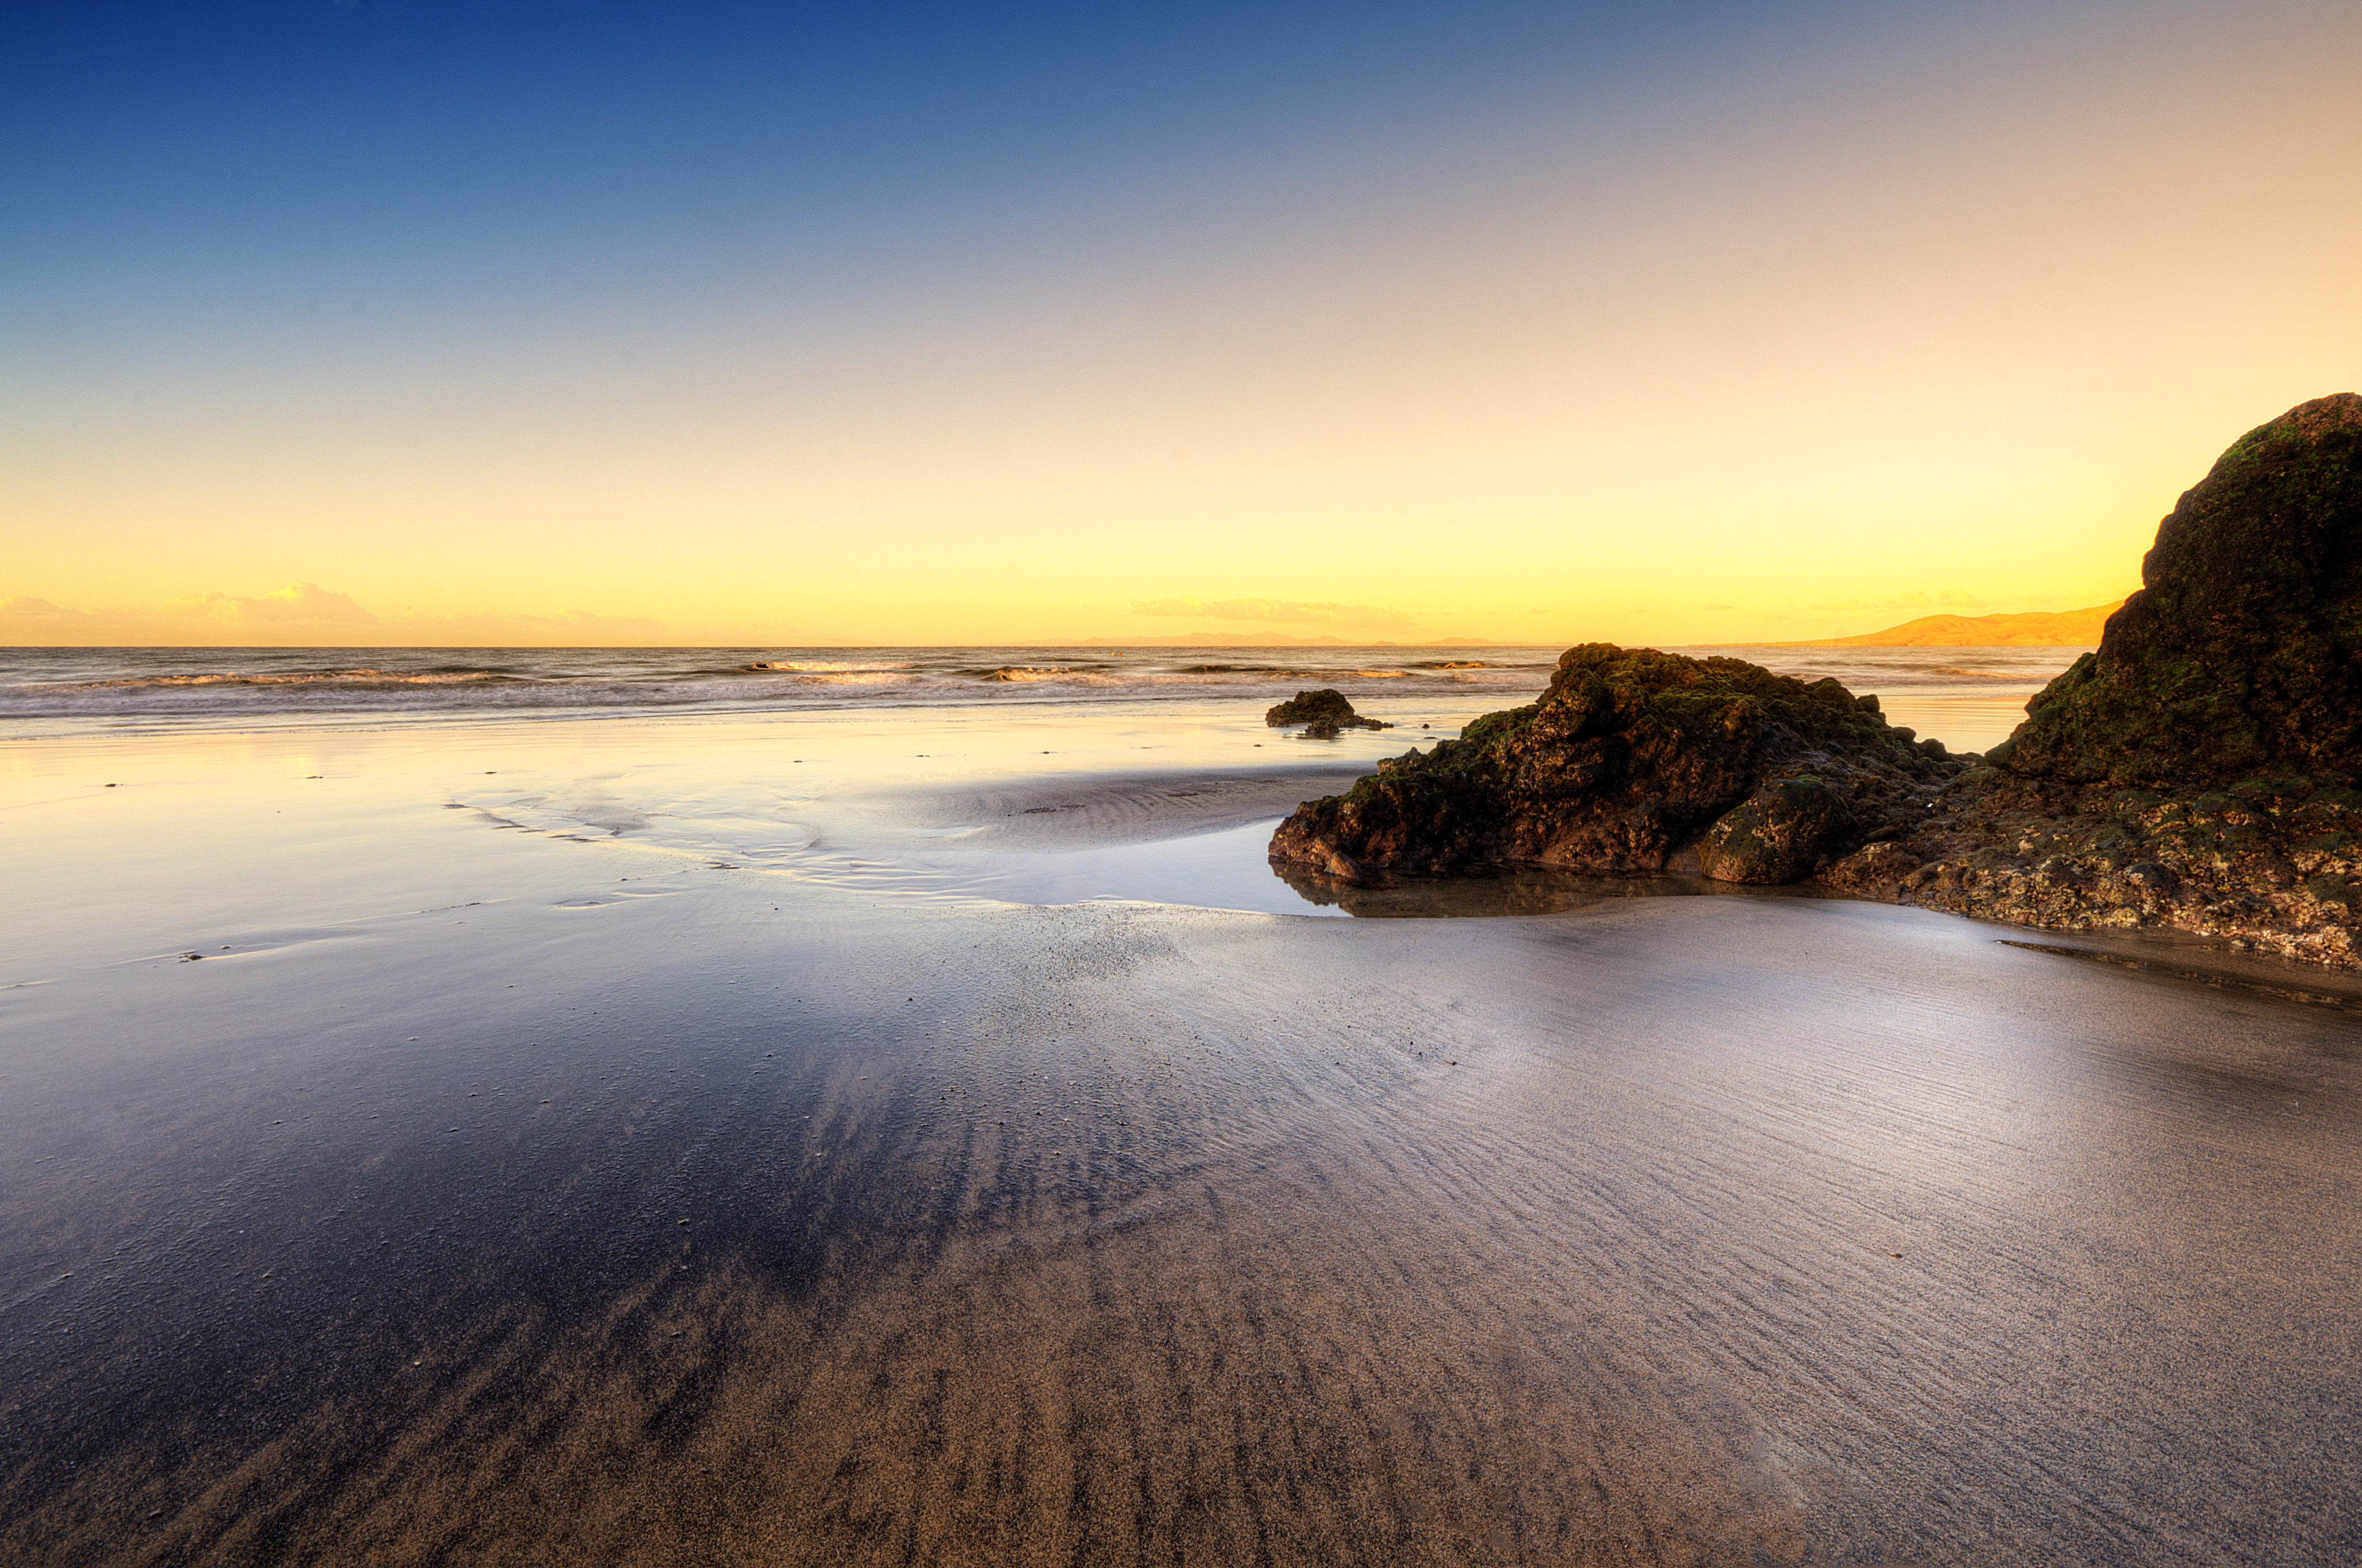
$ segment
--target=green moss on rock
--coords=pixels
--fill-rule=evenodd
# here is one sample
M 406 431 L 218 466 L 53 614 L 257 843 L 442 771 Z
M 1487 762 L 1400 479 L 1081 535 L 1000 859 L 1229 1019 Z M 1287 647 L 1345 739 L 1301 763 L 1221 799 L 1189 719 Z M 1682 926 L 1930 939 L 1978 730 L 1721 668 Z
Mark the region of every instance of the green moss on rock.
M 2085 656 L 2029 702 L 2027 722 L 1989 757 L 2024 777 L 2186 786 L 2226 784 L 2258 774 L 2350 774 L 2362 767 L 2362 396 L 2346 393 L 2306 403 L 2239 438 L 2164 520 L 2143 566 L 2144 587 L 2108 620 L 2098 652 Z
M 1343 795 L 1307 803 L 1282 824 L 1272 843 L 1272 858 L 1351 879 L 1380 869 L 1436 875 L 1489 864 L 1533 863 L 1613 873 L 1659 870 L 1772 776 L 1818 775 L 1865 833 L 1905 811 L 1905 797 L 1947 777 L 1951 767 L 1923 750 L 1833 679 L 1807 683 L 1736 658 L 1700 658 L 1593 643 L 1567 650 L 1537 702 L 1475 720 L 1457 739 L 1401 758 Z
M 1355 727 L 1376 729 L 1393 727 L 1384 722 L 1359 715 L 1346 697 L 1333 688 L 1315 690 L 1299 690 L 1295 697 L 1266 711 L 1266 724 L 1272 727 L 1306 726 L 1308 733 L 1318 731 L 1332 738 L 1340 728 Z
M 1698 847 L 1702 871 L 1714 879 L 1742 884 L 1783 885 L 1803 879 L 1855 836 L 1856 829 L 1841 795 L 1820 780 L 1808 778 L 1769 782 L 1710 825 Z

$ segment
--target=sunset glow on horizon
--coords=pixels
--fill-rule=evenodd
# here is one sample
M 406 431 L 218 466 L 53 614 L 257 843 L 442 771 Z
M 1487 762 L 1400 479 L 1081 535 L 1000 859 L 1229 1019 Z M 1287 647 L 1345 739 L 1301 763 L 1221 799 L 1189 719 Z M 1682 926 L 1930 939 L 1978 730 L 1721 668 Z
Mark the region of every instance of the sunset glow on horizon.
M 2362 126 L 2351 110 L 2362 15 L 2351 3 L 1984 5 L 1871 19 L 1835 6 L 1685 5 L 1639 19 L 1604 6 L 1203 8 L 1142 19 L 1077 7 L 642 10 L 320 4 L 59 7 L 11 28 L 0 268 L 0 643 L 929 645 L 1213 636 L 1689 644 L 1841 636 L 1927 613 L 2081 609 L 2127 592 L 2159 517 L 2234 438 L 2297 403 L 2362 385 Z

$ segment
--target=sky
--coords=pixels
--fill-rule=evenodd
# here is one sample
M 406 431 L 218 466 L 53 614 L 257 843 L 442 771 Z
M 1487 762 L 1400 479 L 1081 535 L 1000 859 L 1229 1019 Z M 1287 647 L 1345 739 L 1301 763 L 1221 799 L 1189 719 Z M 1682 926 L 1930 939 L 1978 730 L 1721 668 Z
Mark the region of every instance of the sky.
M 2361 6 L 2349 0 L 1967 0 L 1946 7 L 1809 3 L 1086 6 L 504 5 L 480 0 L 35 0 L 0 27 L 0 643 L 937 644 L 1244 636 L 1694 644 L 1848 635 L 1925 613 L 2079 609 L 2123 595 L 2162 514 L 2239 434 L 2305 399 L 2362 387 Z

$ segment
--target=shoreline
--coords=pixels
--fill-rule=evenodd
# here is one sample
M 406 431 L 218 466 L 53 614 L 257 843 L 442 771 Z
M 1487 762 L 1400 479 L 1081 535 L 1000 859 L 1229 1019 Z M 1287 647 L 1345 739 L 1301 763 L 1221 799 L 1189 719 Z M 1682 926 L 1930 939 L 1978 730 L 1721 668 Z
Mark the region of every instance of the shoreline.
M 0 1004 L 0 1557 L 56 1563 L 822 1562 L 1809 1562 L 1872 1555 L 1938 1565 L 2328 1559 L 2353 1527 L 2362 1239 L 2362 1038 L 2349 1014 L 2014 946 L 2024 932 L 1885 903 L 1775 895 L 1612 900 L 1525 920 L 1319 920 L 1143 902 L 999 903 L 780 876 L 648 845 L 656 835 L 804 831 L 826 852 L 834 812 L 933 862 L 1154 857 L 1211 844 L 1359 754 L 1268 764 L 1243 726 L 1160 747 L 1118 734 L 1012 781 L 980 741 L 947 759 L 899 734 L 796 766 L 795 734 L 720 725 L 689 754 L 605 726 L 534 747 L 500 735 L 101 747 L 110 771 L 11 782 L 28 875 L 76 899 L 15 915 Z M 542 802 L 546 831 L 497 828 L 461 797 L 498 790 Z
M 1156 842 L 1229 829 L 1283 816 L 1304 800 L 1341 790 L 1368 771 L 1368 763 L 1342 761 L 1317 767 L 1301 764 L 1095 771 L 1048 778 L 1016 774 L 946 787 L 916 786 L 852 803 L 850 809 L 897 821 L 909 832 L 969 831 L 947 843 L 963 846 L 1053 851 Z

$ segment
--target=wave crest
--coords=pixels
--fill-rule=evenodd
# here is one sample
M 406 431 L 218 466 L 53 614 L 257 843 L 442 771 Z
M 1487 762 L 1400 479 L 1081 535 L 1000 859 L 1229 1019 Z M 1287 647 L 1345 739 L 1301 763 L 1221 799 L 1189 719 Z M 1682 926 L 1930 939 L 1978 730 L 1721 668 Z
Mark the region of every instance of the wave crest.
M 481 669 L 405 672 L 363 669 L 249 674 L 234 671 L 138 676 L 77 682 L 32 683 L 17 689 L 22 693 L 42 695 L 65 695 L 89 691 L 191 689 L 215 687 L 395 687 L 442 686 L 509 680 L 516 678 Z
M 914 667 L 910 661 L 778 660 L 752 662 L 742 667 L 745 671 L 766 673 L 838 674 L 878 673 L 908 670 Z
M 1059 682 L 1090 685 L 1110 685 L 1123 683 L 1120 679 L 1098 670 L 1064 667 L 1006 666 L 981 672 L 978 678 L 990 682 Z

